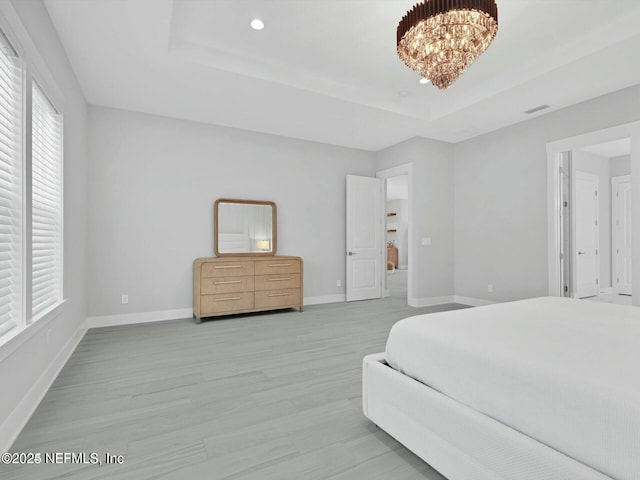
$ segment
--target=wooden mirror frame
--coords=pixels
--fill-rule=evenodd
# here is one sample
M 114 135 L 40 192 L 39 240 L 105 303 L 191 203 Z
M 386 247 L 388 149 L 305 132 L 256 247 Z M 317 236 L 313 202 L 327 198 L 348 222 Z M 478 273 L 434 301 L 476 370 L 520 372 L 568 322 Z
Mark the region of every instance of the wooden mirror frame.
M 271 201 L 263 201 L 240 199 L 218 198 L 214 204 L 214 252 L 216 257 L 249 256 L 273 256 L 276 254 L 277 246 L 277 211 L 276 204 Z M 238 252 L 224 253 L 219 251 L 218 237 L 219 227 L 218 223 L 219 219 L 219 203 L 228 203 L 250 205 L 257 205 L 270 206 L 272 209 L 272 227 L 271 250 L 267 252 Z

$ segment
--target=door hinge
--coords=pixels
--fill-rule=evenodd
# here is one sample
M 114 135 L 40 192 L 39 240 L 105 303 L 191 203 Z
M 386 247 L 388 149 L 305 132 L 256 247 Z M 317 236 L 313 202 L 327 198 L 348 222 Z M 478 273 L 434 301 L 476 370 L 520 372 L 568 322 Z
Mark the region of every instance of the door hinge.
M 599 284 L 599 280 L 597 278 L 596 280 L 596 284 L 598 285 Z
M 564 292 L 567 293 L 568 291 L 568 287 L 566 284 L 564 287 Z
M 568 202 L 566 201 L 564 201 L 564 206 L 565 208 L 568 207 Z
M 598 196 L 598 192 L 596 189 L 595 194 L 596 198 Z
M 595 254 L 598 255 L 598 249 L 596 249 Z

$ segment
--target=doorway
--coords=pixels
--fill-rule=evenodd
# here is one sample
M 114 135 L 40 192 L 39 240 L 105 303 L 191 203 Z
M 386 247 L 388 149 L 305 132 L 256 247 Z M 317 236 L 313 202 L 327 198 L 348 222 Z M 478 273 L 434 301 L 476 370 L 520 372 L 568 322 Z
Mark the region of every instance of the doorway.
M 387 274 L 383 275 L 385 296 L 389 296 L 401 300 L 403 304 L 413 305 L 417 303 L 412 300 L 415 281 L 415 270 L 412 266 L 412 262 L 414 247 L 413 242 L 412 169 L 412 164 L 405 164 L 377 172 L 375 177 L 385 179 L 385 207 L 382 220 L 385 238 L 384 259 L 385 270 Z
M 631 137 L 625 137 L 589 144 L 583 140 L 568 150 L 554 152 L 556 164 L 554 202 L 549 204 L 552 208 L 557 236 L 555 242 L 550 243 L 550 293 L 578 298 L 613 303 L 632 304 L 632 249 L 631 148 Z M 560 288 L 553 292 L 552 271 L 554 255 L 558 255 L 556 265 Z
M 408 175 L 404 174 L 386 179 L 385 221 L 386 247 L 386 296 L 407 298 L 408 247 Z

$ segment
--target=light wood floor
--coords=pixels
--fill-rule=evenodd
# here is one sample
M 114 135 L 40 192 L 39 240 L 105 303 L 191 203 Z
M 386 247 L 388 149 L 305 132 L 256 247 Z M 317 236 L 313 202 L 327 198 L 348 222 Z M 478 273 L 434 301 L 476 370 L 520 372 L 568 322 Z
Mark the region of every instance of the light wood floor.
M 413 309 L 399 297 L 372 301 L 309 306 L 301 313 L 292 311 L 252 315 L 196 324 L 190 319 L 140 325 L 92 329 L 86 335 L 12 448 L 13 452 L 98 452 L 102 461 L 105 452 L 124 455 L 123 465 L 54 465 L 0 466 L 1 479 L 74 479 L 176 479 L 345 480 L 372 479 L 399 480 L 444 478 L 366 419 L 361 411 L 361 363 L 363 355 L 383 351 L 388 330 L 396 320 L 412 315 L 462 307 L 458 305 Z

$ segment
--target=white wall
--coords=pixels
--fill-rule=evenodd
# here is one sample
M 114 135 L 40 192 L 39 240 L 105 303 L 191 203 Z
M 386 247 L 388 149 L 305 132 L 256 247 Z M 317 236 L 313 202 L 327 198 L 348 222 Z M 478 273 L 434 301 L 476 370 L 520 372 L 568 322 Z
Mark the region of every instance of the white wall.
M 453 202 L 454 196 L 453 191 L 454 177 L 452 145 L 444 142 L 421 138 L 414 138 L 374 153 L 376 171 L 387 169 L 404 164 L 412 164 L 412 184 L 408 190 L 412 204 L 412 238 L 408 239 L 412 246 L 413 262 L 410 268 L 412 278 L 409 299 L 410 304 L 415 306 L 452 300 L 454 292 L 453 262 L 454 244 L 453 219 L 454 211 Z M 420 240 L 425 237 L 432 238 L 432 245 L 423 246 Z
M 490 301 L 505 301 L 544 295 L 548 294 L 547 255 L 547 171 L 546 143 L 553 141 L 638 120 L 640 116 L 640 86 L 635 86 L 517 124 L 455 145 L 455 289 L 457 295 L 483 299 Z M 487 293 L 487 283 L 493 283 L 494 293 Z M 632 146 L 637 144 L 632 138 Z
M 610 158 L 610 171 L 611 177 L 622 176 L 631 174 L 631 159 L 630 155 L 621 156 Z
M 5 451 L 42 396 L 64 362 L 67 355 L 84 332 L 83 325 L 86 315 L 86 289 L 85 272 L 87 195 L 86 186 L 87 161 L 86 134 L 87 111 L 85 101 L 68 60 L 42 2 L 17 0 L 12 2 L 4 1 L 0 2 L 0 12 L 17 36 L 27 58 L 34 59 L 40 55 L 44 61 L 44 68 L 38 67 L 42 78 L 47 79 L 44 69 L 48 70 L 62 95 L 61 105 L 64 115 L 64 296 L 66 301 L 56 318 L 47 317 L 28 328 L 0 349 L 0 382 L 2 389 L 0 396 L 0 451 Z
M 577 150 L 573 152 L 572 163 L 572 168 L 574 175 L 576 171 L 581 171 L 594 174 L 598 177 L 599 187 L 598 203 L 599 205 L 599 256 L 599 289 L 611 287 L 611 182 L 610 164 L 609 158 L 600 156 L 590 153 Z
M 345 274 L 345 175 L 350 174 L 373 176 L 371 156 L 368 152 L 120 110 L 91 106 L 89 116 L 89 143 L 91 164 L 89 171 L 89 276 L 92 280 L 89 292 L 89 315 L 96 316 L 192 308 L 192 261 L 198 257 L 213 256 L 213 202 L 220 197 L 275 201 L 278 211 L 278 254 L 302 256 L 304 263 L 304 297 L 344 296 Z M 129 294 L 129 304 L 121 305 L 121 294 Z M 335 286 L 338 279 L 342 280 L 342 287 Z

